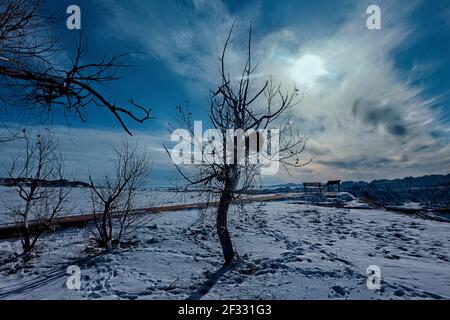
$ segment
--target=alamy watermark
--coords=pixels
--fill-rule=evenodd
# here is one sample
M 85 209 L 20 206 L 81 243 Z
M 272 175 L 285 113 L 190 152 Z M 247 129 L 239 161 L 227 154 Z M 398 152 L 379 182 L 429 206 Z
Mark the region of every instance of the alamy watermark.
M 77 5 L 71 5 L 67 7 L 66 12 L 69 15 L 66 21 L 66 25 L 69 30 L 80 30 L 81 28 L 81 10 L 79 6 Z
M 72 265 L 67 268 L 67 273 L 70 275 L 66 281 L 66 287 L 70 290 L 80 290 L 81 288 L 81 270 L 78 266 L 74 265 Z
M 369 30 L 379 30 L 382 28 L 381 21 L 381 10 L 379 6 L 377 5 L 371 5 L 367 8 L 366 12 L 369 16 L 366 21 L 366 25 Z
M 172 161 L 177 165 L 222 165 L 226 164 L 255 165 L 260 166 L 261 175 L 276 175 L 279 169 L 280 155 L 280 129 L 272 129 L 248 130 L 244 132 L 243 130 L 227 129 L 224 133 L 220 130 L 214 129 L 207 130 L 203 133 L 201 121 L 194 121 L 193 136 L 190 131 L 185 129 L 177 129 L 171 133 L 171 141 L 177 143 L 170 152 Z
M 381 270 L 379 266 L 375 265 L 370 265 L 367 269 L 366 271 L 368 275 L 369 275 L 366 283 L 369 290 L 379 290 L 381 287 Z

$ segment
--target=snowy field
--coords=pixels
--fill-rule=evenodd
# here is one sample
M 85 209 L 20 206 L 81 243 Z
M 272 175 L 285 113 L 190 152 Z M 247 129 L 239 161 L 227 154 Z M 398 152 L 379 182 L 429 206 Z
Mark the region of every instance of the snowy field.
M 0 241 L 0 299 L 272 299 L 450 299 L 450 224 L 417 218 L 379 210 L 352 209 L 317 206 L 293 200 L 260 203 L 249 206 L 246 213 L 233 212 L 230 217 L 232 237 L 240 259 L 227 268 L 222 268 L 221 250 L 215 233 L 213 214 L 199 214 L 196 210 L 173 212 L 160 215 L 147 228 L 139 230 L 135 243 L 126 249 L 105 253 L 97 252 L 89 243 L 90 229 L 69 229 L 45 236 L 39 245 L 37 257 L 24 264 L 13 258 L 19 247 L 19 241 Z M 72 264 L 81 268 L 81 289 L 77 291 L 66 288 L 67 268 Z M 369 290 L 366 285 L 367 277 L 366 270 L 369 265 L 378 265 L 381 270 L 381 289 Z

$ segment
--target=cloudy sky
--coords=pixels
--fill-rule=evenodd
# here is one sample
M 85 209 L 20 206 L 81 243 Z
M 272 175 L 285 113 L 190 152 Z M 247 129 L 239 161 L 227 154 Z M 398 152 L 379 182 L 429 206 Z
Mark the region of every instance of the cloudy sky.
M 231 76 L 237 78 L 246 49 L 245 43 L 251 21 L 253 28 L 253 51 L 258 64 L 256 82 L 272 77 L 286 88 L 297 85 L 304 98 L 286 119 L 295 119 L 298 127 L 309 139 L 304 159 L 314 159 L 309 166 L 295 171 L 291 177 L 282 172 L 277 176 L 266 179 L 265 183 L 336 179 L 365 180 L 450 173 L 450 3 L 446 1 L 304 1 L 237 0 L 219 1 L 210 0 L 150 1 L 128 0 L 60 1 L 47 2 L 47 10 L 64 14 L 68 4 L 79 4 L 82 14 L 83 31 L 89 40 L 89 54 L 85 59 L 98 59 L 105 53 L 133 52 L 129 62 L 135 66 L 122 71 L 122 80 L 103 90 L 108 96 L 120 102 L 130 97 L 153 108 L 157 119 L 140 125 L 130 123 L 135 139 L 150 151 L 154 159 L 153 185 L 168 185 L 174 174 L 173 166 L 162 148 L 163 143 L 170 144 L 169 124 L 173 119 L 176 106 L 189 101 L 195 120 L 205 120 L 203 108 L 207 106 L 209 90 L 215 87 L 218 77 L 218 59 L 230 26 L 236 21 L 233 45 L 227 58 Z M 89 171 L 99 176 L 108 174 L 107 160 L 111 159 L 112 149 L 125 135 L 110 114 L 92 108 L 88 113 L 89 123 L 83 124 L 75 118 L 66 119 L 56 113 L 43 124 L 54 129 L 61 138 L 63 150 L 73 174 L 84 180 Z M 368 30 L 366 7 L 376 3 L 381 9 L 382 30 Z M 7 162 L 8 157 L 20 148 L 20 142 L 0 146 L 0 162 Z M 70 46 L 78 31 L 68 31 L 62 19 L 58 34 Z

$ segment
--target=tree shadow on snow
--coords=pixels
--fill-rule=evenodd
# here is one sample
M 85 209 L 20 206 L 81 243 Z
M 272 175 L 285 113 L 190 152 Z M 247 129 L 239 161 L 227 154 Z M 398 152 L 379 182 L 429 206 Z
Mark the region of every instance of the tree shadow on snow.
M 212 289 L 219 279 L 229 271 L 239 265 L 239 261 L 234 261 L 229 265 L 225 265 L 223 266 L 219 269 L 212 273 L 208 275 L 206 281 L 202 284 L 200 286 L 196 291 L 189 296 L 186 300 L 199 300 L 201 299 Z

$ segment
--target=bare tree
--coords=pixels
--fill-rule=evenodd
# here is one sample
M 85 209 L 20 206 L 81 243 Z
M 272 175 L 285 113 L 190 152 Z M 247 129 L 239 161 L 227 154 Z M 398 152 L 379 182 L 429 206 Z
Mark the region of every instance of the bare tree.
M 225 264 L 230 264 L 235 254 L 228 228 L 228 212 L 231 204 L 245 193 L 254 188 L 255 183 L 260 177 L 264 162 L 252 161 L 256 157 L 263 156 L 261 149 L 264 144 L 270 148 L 270 136 L 275 128 L 279 129 L 279 140 L 274 142 L 280 146 L 277 152 L 277 160 L 284 168 L 305 166 L 308 162 L 302 162 L 299 157 L 305 147 L 307 139 L 296 130 L 295 121 L 285 121 L 288 112 L 301 101 L 297 90 L 294 85 L 292 91 L 284 92 L 281 85 L 275 85 L 271 78 L 264 82 L 258 87 L 258 79 L 254 75 L 257 66 L 252 63 L 251 39 L 252 35 L 251 27 L 249 34 L 246 62 L 238 80 L 230 76 L 226 68 L 226 53 L 232 42 L 232 27 L 225 43 L 220 60 L 220 83 L 217 88 L 211 92 L 210 106 L 207 110 L 211 126 L 220 133 L 220 139 L 216 138 L 215 147 L 210 147 L 211 141 L 207 141 L 207 147 L 201 148 L 202 164 L 189 165 L 190 159 L 196 156 L 189 154 L 185 155 L 187 163 L 175 165 L 184 182 L 182 188 L 199 190 L 205 194 L 219 196 L 219 201 L 216 213 L 216 227 L 223 253 Z M 178 121 L 191 135 L 195 136 L 192 115 L 186 107 L 177 107 Z M 229 135 L 230 128 L 236 132 L 244 132 L 248 135 L 239 137 Z M 241 150 L 239 141 L 244 142 L 245 150 Z M 218 156 L 222 159 L 219 161 L 209 160 Z M 269 134 L 265 137 L 262 133 L 263 129 Z M 192 144 L 199 143 L 195 140 Z
M 61 48 L 61 44 L 53 35 L 53 28 L 58 20 L 52 17 L 41 14 L 43 0 L 0 0 L 0 100 L 3 104 L 3 117 L 7 114 L 8 106 L 21 107 L 21 112 L 11 111 L 16 118 L 20 117 L 24 122 L 28 116 L 24 109 L 26 105 L 29 112 L 34 111 L 40 115 L 45 115 L 54 110 L 58 109 L 67 114 L 76 114 L 82 121 L 86 121 L 85 108 L 91 104 L 105 109 L 112 113 L 126 132 L 131 134 L 125 122 L 124 117 L 140 123 L 153 117 L 151 109 L 144 107 L 129 99 L 129 106 L 118 105 L 110 100 L 100 92 L 99 87 L 118 79 L 117 72 L 120 68 L 126 66 L 124 62 L 127 54 L 116 55 L 109 58 L 105 57 L 98 62 L 83 63 L 86 53 L 86 47 L 80 37 L 70 63 L 61 63 L 65 58 L 66 50 Z
M 136 210 L 136 197 L 137 193 L 142 186 L 149 173 L 151 164 L 150 158 L 146 152 L 140 153 L 137 148 L 137 144 L 131 146 L 125 139 L 121 148 L 115 150 L 116 158 L 114 164 L 114 174 L 113 178 L 106 177 L 101 185 L 96 185 L 90 176 L 91 195 L 94 212 L 96 216 L 95 225 L 94 236 L 98 243 L 102 247 L 110 248 L 113 246 L 119 246 L 125 237 L 131 234 L 138 228 L 143 226 L 151 219 L 147 213 Z
M 9 206 L 10 212 L 15 219 L 19 229 L 19 232 L 22 242 L 23 253 L 28 253 L 33 250 L 39 238 L 52 227 L 53 222 L 55 218 L 64 214 L 67 209 L 67 198 L 71 189 L 65 185 L 64 161 L 60 153 L 58 153 L 59 142 L 50 131 L 46 130 L 44 133 L 39 132 L 34 136 L 25 133 L 25 148 L 24 152 L 14 158 L 11 165 L 8 169 L 9 177 L 16 183 L 16 190 L 20 200 L 18 203 L 14 203 Z

